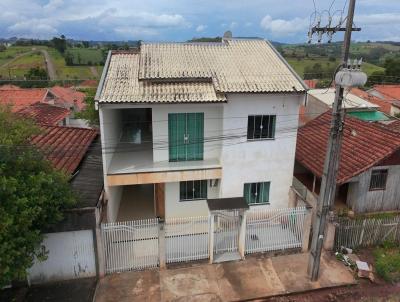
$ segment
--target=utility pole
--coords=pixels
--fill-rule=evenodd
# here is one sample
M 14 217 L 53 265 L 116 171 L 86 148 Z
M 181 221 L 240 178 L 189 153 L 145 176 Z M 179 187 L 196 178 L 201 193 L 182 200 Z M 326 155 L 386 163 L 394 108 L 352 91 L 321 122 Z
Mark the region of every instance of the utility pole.
M 342 106 L 344 88 L 336 82 L 336 90 L 334 102 L 332 110 L 332 117 L 329 137 L 322 178 L 320 193 L 317 205 L 317 214 L 316 221 L 313 228 L 313 235 L 309 260 L 308 273 L 312 281 L 316 281 L 319 275 L 320 261 L 325 232 L 327 217 L 334 203 L 336 191 L 336 180 L 340 157 L 343 134 L 344 118 L 344 113 Z M 361 29 L 353 28 L 353 21 L 355 6 L 355 0 L 350 0 L 348 9 L 347 20 L 342 53 L 342 68 L 346 68 L 349 57 L 349 52 L 351 40 L 351 35 L 353 30 L 359 31 Z M 311 29 L 309 35 L 315 32 L 319 33 L 320 38 L 322 34 L 318 29 L 322 30 L 326 33 L 340 31 L 341 27 L 330 27 L 321 28 L 318 23 L 318 26 Z

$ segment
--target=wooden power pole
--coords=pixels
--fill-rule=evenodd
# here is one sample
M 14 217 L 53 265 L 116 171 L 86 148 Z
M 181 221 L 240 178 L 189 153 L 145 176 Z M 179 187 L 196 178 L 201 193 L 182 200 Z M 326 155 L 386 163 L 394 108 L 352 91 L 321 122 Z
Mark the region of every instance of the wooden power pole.
M 320 192 L 317 205 L 317 215 L 315 223 L 313 227 L 313 235 L 310 254 L 308 270 L 309 275 L 312 281 L 316 281 L 319 275 L 320 261 L 325 232 L 327 217 L 334 203 L 336 190 L 336 181 L 339 164 L 343 134 L 344 118 L 344 113 L 342 106 L 344 88 L 336 83 L 336 89 L 335 98 L 332 110 L 332 118 L 326 156 L 325 159 Z M 353 28 L 353 21 L 355 6 L 355 0 L 350 0 L 348 10 L 346 27 L 343 46 L 342 61 L 343 68 L 345 68 L 348 62 L 352 31 L 359 30 Z M 340 31 L 337 29 L 333 28 L 332 31 Z M 318 31 L 318 28 L 313 28 L 312 30 Z M 323 28 L 326 33 L 327 28 Z

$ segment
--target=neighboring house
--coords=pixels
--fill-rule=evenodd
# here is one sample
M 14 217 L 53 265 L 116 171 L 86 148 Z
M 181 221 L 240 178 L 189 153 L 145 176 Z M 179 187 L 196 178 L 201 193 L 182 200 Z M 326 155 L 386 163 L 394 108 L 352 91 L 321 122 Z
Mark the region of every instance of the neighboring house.
M 398 84 L 396 85 L 374 85 L 373 89 L 368 90 L 368 93 L 391 105 L 390 115 L 399 115 L 400 113 L 400 85 Z
M 0 104 L 9 105 L 14 113 L 34 104 L 43 103 L 63 108 L 69 110 L 69 116 L 65 121 L 67 125 L 84 128 L 90 128 L 85 120 L 76 118 L 75 114 L 85 108 L 84 97 L 85 99 L 85 94 L 72 88 L 68 88 L 57 86 L 49 88 L 22 88 L 12 85 L 4 85 L 0 87 Z M 36 106 L 34 110 L 40 110 Z
M 75 115 L 76 113 L 81 111 L 85 108 L 85 104 L 84 100 L 86 95 L 82 92 L 76 90 L 70 87 L 55 86 L 50 88 L 49 89 L 49 94 L 51 98 L 49 101 L 50 102 L 57 106 L 60 106 L 69 109 L 71 113 L 70 116 L 70 125 L 72 126 L 84 128 L 89 128 L 89 127 L 86 121 L 82 119 L 77 119 Z
M 304 83 L 309 87 L 307 88 L 314 89 L 318 87 L 316 87 L 318 82 L 318 80 L 317 79 L 313 79 L 311 80 L 304 80 Z
M 383 113 L 391 115 L 392 105 L 389 103 L 380 99 L 380 98 L 374 96 L 366 91 L 363 90 L 358 88 L 351 88 L 351 93 L 371 103 L 375 104 L 379 107 L 379 111 L 383 112 Z
M 137 51 L 110 51 L 95 99 L 99 110 L 102 142 L 105 190 L 108 201 L 107 214 L 109 222 L 156 217 L 180 217 L 208 215 L 209 211 L 206 200 L 239 197 L 244 198 L 250 206 L 258 209 L 288 207 L 289 190 L 292 184 L 299 106 L 305 99 L 306 86 L 268 41 L 257 39 L 234 39 L 224 38 L 222 42 L 210 43 L 142 43 Z
M 361 119 L 370 121 L 387 120 L 391 119 L 388 116 L 381 112 L 379 106 L 364 99 L 352 93 L 344 92 L 343 107 L 349 115 L 355 116 Z M 308 91 L 306 104 L 304 110 L 304 121 L 309 121 L 317 117 L 328 110 L 331 109 L 335 98 L 335 88 L 328 88 L 324 89 L 311 89 Z
M 79 278 L 91 277 L 99 274 L 98 263 L 97 229 L 100 223 L 102 212 L 103 180 L 102 171 L 101 144 L 97 131 L 90 129 L 40 125 L 44 132 L 31 138 L 31 143 L 38 147 L 55 168 L 65 173 L 70 179 L 70 184 L 77 198 L 77 203 L 73 209 L 64 210 L 64 220 L 45 231 L 43 244 L 48 252 L 47 258 L 44 262 L 36 261 L 28 271 L 28 278 L 31 283 L 38 283 Z
M 344 133 L 341 155 L 337 179 L 337 195 L 334 207 L 347 207 L 357 213 L 400 210 L 400 134 L 395 130 L 398 125 L 396 121 L 383 124 L 378 122 L 374 123 L 364 121 L 347 115 L 345 120 Z M 300 128 L 298 132 L 296 155 L 295 177 L 307 188 L 311 197 L 316 197 L 319 193 L 320 183 L 322 176 L 328 136 L 331 123 L 331 111 L 328 111 Z
M 61 126 L 65 126 L 69 125 L 69 120 L 70 110 L 62 107 L 55 106 L 45 103 L 36 103 L 22 109 L 17 112 L 17 114 L 25 118 L 33 119 L 37 123 L 43 125 Z

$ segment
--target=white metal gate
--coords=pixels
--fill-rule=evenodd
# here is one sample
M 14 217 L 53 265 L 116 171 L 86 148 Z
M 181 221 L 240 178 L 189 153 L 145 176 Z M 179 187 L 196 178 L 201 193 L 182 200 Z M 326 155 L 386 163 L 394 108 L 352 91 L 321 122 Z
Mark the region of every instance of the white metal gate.
M 166 262 L 168 263 L 204 259 L 209 257 L 209 216 L 201 216 L 199 217 L 175 218 L 166 219 L 165 224 L 166 257 Z
M 103 244 L 104 245 L 105 267 L 106 273 L 110 273 L 124 271 L 157 267 L 159 263 L 158 241 L 159 233 L 158 218 L 150 219 L 122 222 L 106 223 L 101 225 Z
M 308 210 L 304 207 L 298 207 L 296 208 L 286 208 L 269 210 L 262 210 L 256 209 L 248 211 L 246 221 L 247 223 L 246 228 L 245 253 L 263 252 L 293 248 L 300 248 L 302 245 L 305 216 Z
M 233 210 L 231 211 L 220 211 L 215 214 L 214 219 L 214 254 L 220 254 L 230 252 L 238 252 L 240 225 L 241 219 L 238 210 Z

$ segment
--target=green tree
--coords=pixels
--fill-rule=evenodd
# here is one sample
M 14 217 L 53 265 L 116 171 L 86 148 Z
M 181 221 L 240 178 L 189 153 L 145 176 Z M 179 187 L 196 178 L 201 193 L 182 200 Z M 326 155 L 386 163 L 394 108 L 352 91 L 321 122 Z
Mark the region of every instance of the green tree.
M 86 105 L 84 109 L 76 114 L 77 117 L 86 120 L 89 124 L 90 126 L 95 127 L 99 126 L 99 114 L 97 110 L 95 108 L 95 104 L 94 97 L 90 96 L 87 96 L 84 101 Z M 82 91 L 90 94 L 94 94 L 96 92 L 91 90 L 93 90 L 94 89 L 89 89 L 84 91 Z
M 394 58 L 390 58 L 386 59 L 384 64 L 385 70 L 385 75 L 392 78 L 388 79 L 392 82 L 400 82 L 400 57 L 392 57 Z
M 34 68 L 30 68 L 28 72 L 25 76 L 28 80 L 36 80 L 41 79 L 39 80 L 44 80 L 48 79 L 48 76 L 46 70 L 42 68 L 38 67 L 32 67 Z
M 28 143 L 29 138 L 41 130 L 28 120 L 20 119 L 7 108 L 1 107 L 0 112 L 0 250 L 0 288 L 14 280 L 25 278 L 27 269 L 32 266 L 35 257 L 42 260 L 45 256 L 41 243 L 43 239 L 42 232 L 62 219 L 62 210 L 74 204 L 75 198 L 68 183 L 67 177 L 60 172 L 54 170 L 49 162 L 45 160 L 41 153 Z
M 66 39 L 64 35 L 59 36 L 61 37 L 53 37 L 53 39 L 51 41 L 51 45 L 55 48 L 63 55 L 67 48 L 67 44 Z

